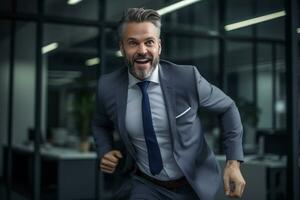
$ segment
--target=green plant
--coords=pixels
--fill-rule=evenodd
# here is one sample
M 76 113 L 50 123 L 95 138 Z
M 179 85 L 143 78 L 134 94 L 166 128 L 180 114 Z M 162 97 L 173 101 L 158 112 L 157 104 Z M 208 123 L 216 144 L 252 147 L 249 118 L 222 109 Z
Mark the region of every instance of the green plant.
M 86 141 L 90 133 L 90 127 L 91 117 L 93 110 L 94 106 L 94 94 L 86 88 L 82 88 L 76 93 L 73 107 L 74 113 L 78 126 L 79 132 L 79 136 L 81 141 Z

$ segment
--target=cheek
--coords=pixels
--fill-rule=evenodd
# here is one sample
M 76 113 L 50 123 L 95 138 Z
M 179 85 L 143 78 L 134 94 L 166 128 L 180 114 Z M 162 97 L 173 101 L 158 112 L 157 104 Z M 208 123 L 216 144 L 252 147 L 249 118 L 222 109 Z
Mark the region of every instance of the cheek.
M 152 52 L 153 55 L 158 56 L 160 55 L 161 51 L 160 47 L 159 47 L 153 51 Z
M 133 57 L 133 53 L 130 51 L 125 51 L 125 54 L 127 58 L 132 58 Z

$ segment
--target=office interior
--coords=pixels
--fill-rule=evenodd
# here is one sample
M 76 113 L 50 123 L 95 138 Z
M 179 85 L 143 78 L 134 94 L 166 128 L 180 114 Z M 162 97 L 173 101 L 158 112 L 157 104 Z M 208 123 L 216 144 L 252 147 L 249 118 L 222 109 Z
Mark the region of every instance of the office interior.
M 113 71 L 125 65 L 119 50 L 116 31 L 118 21 L 125 9 L 131 7 L 142 7 L 158 10 L 162 15 L 162 58 L 180 64 L 188 64 L 195 65 L 203 76 L 210 82 L 220 88 L 236 102 L 240 112 L 244 129 L 243 142 L 246 161 L 240 166 L 247 182 L 243 200 L 276 200 L 295 199 L 299 197 L 299 191 L 289 189 L 299 187 L 299 169 L 295 163 L 299 156 L 299 128 L 296 117 L 299 116 L 299 64 L 298 41 L 300 34 L 299 10 L 296 1 L 272 0 L 154 0 L 111 0 L 0 0 L 0 167 L 0 199 L 98 199 L 103 200 L 116 199 L 116 192 L 124 178 L 121 169 L 113 175 L 102 174 L 98 169 L 98 159 L 95 152 L 90 123 L 95 101 L 95 93 L 99 76 Z M 200 110 L 204 133 L 209 145 L 214 151 L 221 166 L 226 162 L 222 146 L 222 136 L 217 117 L 212 113 Z M 216 199 L 227 200 L 221 187 Z M 115 143 L 119 143 L 119 137 L 115 132 Z M 174 5 L 182 5 L 174 10 Z M 165 11 L 172 6 L 173 10 Z M 288 19 L 295 23 L 289 23 Z

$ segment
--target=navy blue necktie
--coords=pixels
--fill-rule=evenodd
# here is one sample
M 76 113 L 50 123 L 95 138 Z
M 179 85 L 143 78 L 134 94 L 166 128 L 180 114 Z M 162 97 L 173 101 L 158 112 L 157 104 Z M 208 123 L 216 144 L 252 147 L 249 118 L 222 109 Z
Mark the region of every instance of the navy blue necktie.
M 142 113 L 143 125 L 144 135 L 146 143 L 148 154 L 148 158 L 150 170 L 151 174 L 155 175 L 160 173 L 163 167 L 161 155 L 160 150 L 158 144 L 153 126 L 152 119 L 150 104 L 148 95 L 147 90 L 147 88 L 150 82 L 148 81 L 143 81 L 136 84 L 140 87 L 142 94 Z

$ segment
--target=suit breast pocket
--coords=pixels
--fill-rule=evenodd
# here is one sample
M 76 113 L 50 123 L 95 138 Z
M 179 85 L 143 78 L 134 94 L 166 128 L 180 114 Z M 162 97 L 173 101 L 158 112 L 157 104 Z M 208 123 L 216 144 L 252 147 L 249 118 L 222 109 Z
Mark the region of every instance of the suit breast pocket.
M 181 145 L 189 147 L 188 146 L 196 142 L 198 137 L 199 137 L 198 134 L 193 134 L 197 131 L 194 131 L 195 125 L 196 122 L 197 124 L 196 116 L 197 118 L 197 113 L 195 109 L 195 108 L 188 106 L 184 106 L 184 109 L 178 110 L 178 111 L 175 118 L 176 118 L 176 131 L 177 137 L 181 144 Z
M 183 116 L 188 113 L 191 109 L 191 107 L 188 107 L 188 108 L 177 115 L 176 116 L 175 118 L 177 119 Z
M 185 108 L 179 109 L 178 110 L 175 117 L 176 119 L 176 124 L 180 126 L 181 125 L 185 125 L 193 123 L 195 116 L 195 112 L 192 107 L 188 106 L 183 107 Z

